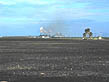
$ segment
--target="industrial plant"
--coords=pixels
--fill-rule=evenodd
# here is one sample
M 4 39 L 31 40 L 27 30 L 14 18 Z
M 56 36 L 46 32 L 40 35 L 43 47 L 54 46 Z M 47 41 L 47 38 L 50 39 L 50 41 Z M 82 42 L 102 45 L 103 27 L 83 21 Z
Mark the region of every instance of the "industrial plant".
M 65 37 L 62 33 L 58 32 L 53 35 L 52 36 L 52 31 L 47 31 L 44 27 L 40 27 L 40 34 L 39 38 L 47 39 L 50 38 L 69 38 L 69 37 Z M 90 28 L 87 28 L 84 30 L 83 37 L 79 38 L 81 37 L 77 37 L 78 39 L 87 40 L 102 40 L 103 39 L 101 35 L 100 37 L 99 35 L 96 37 L 93 36 L 93 31 L 92 33 Z M 73 36 L 72 38 L 74 38 Z M 72 37 L 70 37 L 70 38 L 71 38 Z
M 48 31 L 42 27 L 40 27 L 40 38 L 64 38 L 65 36 L 61 34 L 63 33 L 58 32 L 54 35 L 51 35 L 51 31 Z
M 40 39 L 38 38 L 43 39 L 53 39 L 51 38 L 56 39 L 54 38 L 61 39 L 73 39 L 86 40 L 103 40 L 103 39 L 102 35 L 99 35 L 99 34 L 95 36 L 93 35 L 96 33 L 91 32 L 91 29 L 89 28 L 83 29 L 84 31 L 83 35 L 81 32 L 82 37 L 81 35 L 81 37 L 78 36 L 77 38 L 76 34 L 74 35 L 72 36 L 74 37 L 70 36 L 72 37 L 66 36 L 60 32 L 58 32 L 58 31 L 53 34 L 53 32 L 52 34 L 53 30 L 49 30 L 43 27 L 40 27 L 40 34 L 37 36 L 31 36 L 33 35 L 25 36 L 0 36 L 0 39 L 4 39 L 2 38 L 7 39 L 29 39 L 27 38 L 31 39 L 35 38 L 33 39 Z M 79 32 L 79 34 L 80 34 L 80 33 Z

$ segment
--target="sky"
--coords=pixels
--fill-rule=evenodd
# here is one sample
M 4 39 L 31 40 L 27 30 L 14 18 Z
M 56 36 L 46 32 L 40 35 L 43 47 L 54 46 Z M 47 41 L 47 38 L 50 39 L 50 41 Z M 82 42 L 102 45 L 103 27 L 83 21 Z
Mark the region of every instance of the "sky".
M 51 33 L 55 34 L 57 32 L 61 32 L 63 35 L 68 36 L 82 36 L 83 33 L 85 28 L 90 28 L 94 35 L 94 36 L 98 36 L 100 35 L 104 36 L 109 37 L 109 0 L 0 0 L 0 36 L 36 36 L 40 35 L 40 27 L 43 27 L 48 30 L 51 30 Z

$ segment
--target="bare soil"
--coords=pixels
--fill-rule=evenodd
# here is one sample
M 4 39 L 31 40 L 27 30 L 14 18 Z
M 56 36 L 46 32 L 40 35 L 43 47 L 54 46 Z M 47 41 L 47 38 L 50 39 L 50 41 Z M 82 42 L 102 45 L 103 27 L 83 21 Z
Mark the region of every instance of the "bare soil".
M 17 82 L 109 82 L 109 40 L 95 40 L 97 41 L 91 40 L 82 40 L 54 39 L 0 39 L 0 81 Z

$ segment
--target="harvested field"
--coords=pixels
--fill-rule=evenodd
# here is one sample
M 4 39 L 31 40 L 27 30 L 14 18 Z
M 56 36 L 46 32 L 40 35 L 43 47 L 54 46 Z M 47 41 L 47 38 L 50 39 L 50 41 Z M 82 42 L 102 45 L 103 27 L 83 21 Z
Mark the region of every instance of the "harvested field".
M 109 40 L 101 40 L 103 41 L 98 40 L 94 41 L 95 40 L 90 40 L 84 41 L 86 40 L 82 40 L 54 39 L 0 39 L 0 81 L 15 82 L 109 82 Z

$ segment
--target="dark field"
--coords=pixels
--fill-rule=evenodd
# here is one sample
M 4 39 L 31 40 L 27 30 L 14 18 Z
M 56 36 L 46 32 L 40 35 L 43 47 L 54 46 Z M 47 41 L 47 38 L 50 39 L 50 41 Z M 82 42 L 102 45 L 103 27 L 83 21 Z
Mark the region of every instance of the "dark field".
M 95 41 L 87 40 L 89 41 L 81 40 L 73 40 L 55 39 L 1 39 L 0 42 L 0 79 L 1 81 L 16 82 L 109 82 L 109 40 Z

